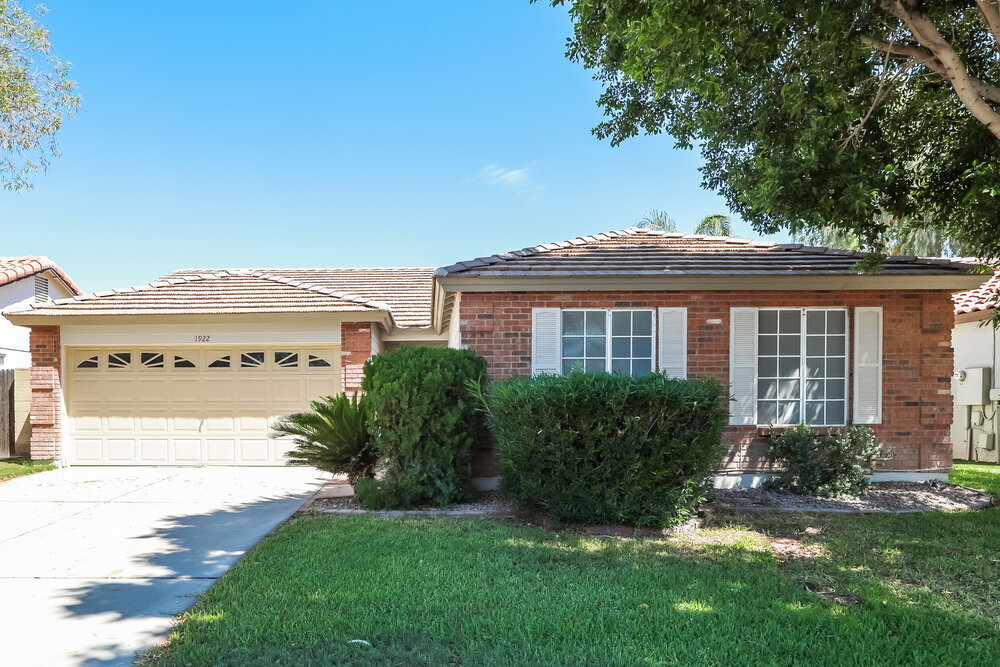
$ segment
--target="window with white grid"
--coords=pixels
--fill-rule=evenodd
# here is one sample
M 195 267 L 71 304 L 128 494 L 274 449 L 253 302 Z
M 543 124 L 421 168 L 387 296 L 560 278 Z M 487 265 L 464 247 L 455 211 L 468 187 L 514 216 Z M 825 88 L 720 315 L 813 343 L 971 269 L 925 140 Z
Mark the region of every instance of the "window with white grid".
M 568 373 L 576 368 L 589 372 L 610 372 L 636 376 L 648 374 L 653 368 L 653 312 L 649 310 L 563 310 L 562 315 L 562 373 Z
M 762 309 L 758 310 L 757 407 L 758 423 L 763 425 L 790 426 L 804 422 L 816 426 L 841 426 L 847 422 L 847 314 L 845 309 L 810 308 L 806 309 Z

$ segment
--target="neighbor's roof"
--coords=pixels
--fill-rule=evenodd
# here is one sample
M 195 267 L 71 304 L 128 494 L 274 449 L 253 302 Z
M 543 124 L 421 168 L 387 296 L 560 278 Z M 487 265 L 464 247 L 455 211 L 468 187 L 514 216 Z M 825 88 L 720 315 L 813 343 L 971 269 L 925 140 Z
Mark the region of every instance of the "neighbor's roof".
M 484 277 L 591 277 L 742 275 L 766 275 L 811 276 L 856 274 L 854 267 L 864 255 L 854 251 L 726 237 L 718 237 L 667 232 L 631 227 L 479 258 L 439 269 L 437 276 Z M 965 274 L 971 267 L 947 259 L 892 256 L 885 259 L 881 275 L 934 275 L 957 276 Z
M 1000 271 L 997 271 L 991 278 L 975 289 L 958 293 L 953 298 L 955 314 L 963 314 L 989 310 L 997 307 L 1000 294 Z M 964 261 L 975 262 L 978 260 L 971 259 Z
M 82 290 L 51 260 L 44 256 L 22 256 L 18 257 L 0 257 L 0 286 L 47 271 L 53 271 L 66 286 L 75 294 L 81 294 Z
M 388 312 L 398 326 L 430 326 L 432 269 L 235 269 L 192 269 L 174 272 L 146 285 L 79 296 L 31 306 L 17 314 L 49 315 L 159 315 L 273 313 L 362 312 Z M 389 282 L 396 286 L 395 293 L 390 294 Z

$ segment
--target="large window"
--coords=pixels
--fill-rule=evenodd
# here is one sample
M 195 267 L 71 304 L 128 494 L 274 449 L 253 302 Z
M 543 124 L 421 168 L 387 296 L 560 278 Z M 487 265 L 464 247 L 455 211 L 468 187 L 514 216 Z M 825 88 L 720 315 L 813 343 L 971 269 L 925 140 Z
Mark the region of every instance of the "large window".
M 636 376 L 648 374 L 653 368 L 653 310 L 563 310 L 562 315 L 562 372 L 567 373 L 576 368 L 591 372 L 612 372 Z
M 837 426 L 846 424 L 847 385 L 847 314 L 845 309 L 762 309 L 758 311 L 757 406 L 758 423 L 789 426 L 804 422 L 817 426 Z

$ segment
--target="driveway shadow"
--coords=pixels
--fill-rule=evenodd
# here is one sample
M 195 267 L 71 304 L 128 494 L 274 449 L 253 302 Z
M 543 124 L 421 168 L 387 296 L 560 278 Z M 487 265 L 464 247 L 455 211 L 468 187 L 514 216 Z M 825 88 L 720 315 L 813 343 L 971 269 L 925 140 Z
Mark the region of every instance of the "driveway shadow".
M 262 539 L 287 519 L 303 502 L 303 494 L 283 494 L 203 512 L 157 517 L 155 523 L 159 525 L 148 533 L 131 538 L 143 540 L 153 538 L 161 547 L 132 559 L 137 565 L 152 566 L 166 574 L 148 578 L 97 579 L 87 580 L 66 591 L 65 615 L 78 619 L 92 618 L 112 639 L 101 646 L 91 646 L 72 656 L 70 661 L 85 666 L 132 664 L 137 650 L 142 651 L 169 630 L 172 617 L 186 610 L 209 587 Z

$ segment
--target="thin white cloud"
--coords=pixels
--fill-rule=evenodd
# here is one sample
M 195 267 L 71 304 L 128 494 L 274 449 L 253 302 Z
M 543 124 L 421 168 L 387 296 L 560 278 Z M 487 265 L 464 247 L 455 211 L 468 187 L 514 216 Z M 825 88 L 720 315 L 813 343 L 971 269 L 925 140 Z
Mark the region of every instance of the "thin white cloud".
M 490 185 L 506 188 L 516 192 L 525 193 L 537 189 L 531 178 L 531 164 L 520 168 L 509 168 L 494 164 L 489 164 L 480 169 L 479 180 Z

